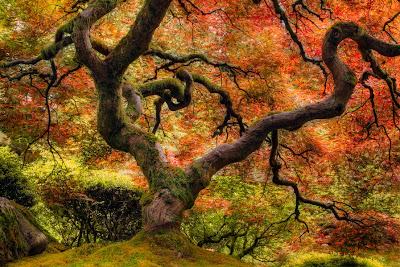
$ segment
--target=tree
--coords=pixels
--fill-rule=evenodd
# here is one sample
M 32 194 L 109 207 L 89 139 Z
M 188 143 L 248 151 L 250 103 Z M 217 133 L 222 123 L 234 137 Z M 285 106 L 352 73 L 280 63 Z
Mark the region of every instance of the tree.
M 238 74 L 253 76 L 261 75 L 257 72 L 225 63 L 214 61 L 202 54 L 195 53 L 182 56 L 155 48 L 149 49 L 153 37 L 169 10 L 171 18 L 175 15 L 171 9 L 172 0 L 145 0 L 127 34 L 111 47 L 90 35 L 93 28 L 104 22 L 104 18 L 122 5 L 121 1 L 113 0 L 81 0 L 71 5 L 70 19 L 57 29 L 53 43 L 40 50 L 40 55 L 32 59 L 8 61 L 0 63 L 3 70 L 19 66 L 38 64 L 43 61 L 50 61 L 50 73 L 44 74 L 36 70 L 23 72 L 16 76 L 2 74 L 2 78 L 15 79 L 36 75 L 43 80 L 45 89 L 42 93 L 46 100 L 47 118 L 47 130 L 40 137 L 50 136 L 49 132 L 52 126 L 50 102 L 50 91 L 61 83 L 63 78 L 75 71 L 83 65 L 89 70 L 98 94 L 97 121 L 97 128 L 104 140 L 114 149 L 130 153 L 136 160 L 148 182 L 151 191 L 143 198 L 143 207 L 144 229 L 150 233 L 162 229 L 176 229 L 180 224 L 180 219 L 183 211 L 191 208 L 200 191 L 207 187 L 212 177 L 216 172 L 233 163 L 242 161 L 260 148 L 263 143 L 268 142 L 272 145 L 269 160 L 273 175 L 273 183 L 292 187 L 296 196 L 296 207 L 293 215 L 300 221 L 299 214 L 299 203 L 315 205 L 332 212 L 337 219 L 360 223 L 340 207 L 338 203 L 326 203 L 303 197 L 296 183 L 280 177 L 281 165 L 278 160 L 279 132 L 283 130 L 294 131 L 301 128 L 305 123 L 315 120 L 330 119 L 343 114 L 358 82 L 357 74 L 338 56 L 338 47 L 345 39 L 351 39 L 356 43 L 364 61 L 370 63 L 371 71 L 364 73 L 361 82 L 365 82 L 370 76 L 384 80 L 389 88 L 393 109 L 393 118 L 396 126 L 399 93 L 396 86 L 396 80 L 388 75 L 381 67 L 373 51 L 387 57 L 394 57 L 400 55 L 399 45 L 390 43 L 374 37 L 355 22 L 337 22 L 328 29 L 322 42 L 322 60 L 309 57 L 294 28 L 302 24 L 307 28 L 308 18 L 306 14 L 322 19 L 320 15 L 307 6 L 304 1 L 296 1 L 293 5 L 292 17 L 300 16 L 299 24 L 293 24 L 290 16 L 286 14 L 288 3 L 284 2 L 284 7 L 276 0 L 263 2 L 259 10 L 271 8 L 273 14 L 278 16 L 289 35 L 300 51 L 302 59 L 319 67 L 324 75 L 328 74 L 326 67 L 331 71 L 334 87 L 332 93 L 322 100 L 295 110 L 266 115 L 248 127 L 234 108 L 228 91 L 222 89 L 205 76 L 191 70 L 195 67 L 173 69 L 174 64 L 190 65 L 194 62 L 200 62 L 223 69 L 227 69 L 234 82 L 240 87 L 237 81 Z M 195 160 L 186 168 L 181 168 L 174 165 L 167 159 L 155 135 L 160 123 L 160 112 L 165 103 L 170 111 L 180 111 L 190 106 L 193 98 L 193 89 L 195 84 L 205 87 L 209 93 L 218 94 L 227 111 L 224 120 L 217 128 L 216 134 L 220 134 L 226 129 L 232 126 L 239 127 L 240 136 L 235 141 L 219 145 L 203 156 Z M 162 68 L 175 71 L 175 78 L 157 79 L 157 71 L 155 79 L 147 82 L 131 84 L 125 75 L 132 64 L 143 56 L 152 56 L 168 61 Z M 197 16 L 225 13 L 224 8 L 211 9 L 214 5 L 218 7 L 233 5 L 233 9 L 250 3 L 229 2 L 207 3 L 179 0 L 175 4 L 189 16 L 196 12 Z M 158 97 L 155 103 L 156 121 L 152 131 L 147 131 L 135 124 L 142 115 L 141 98 Z M 73 46 L 78 65 L 60 75 L 54 58 L 62 51 Z M 325 1 L 319 1 L 316 8 L 328 14 L 334 11 L 326 9 Z M 257 12 L 252 21 L 268 16 Z M 253 0 L 255 5 L 261 2 Z M 335 8 L 333 3 L 328 4 Z

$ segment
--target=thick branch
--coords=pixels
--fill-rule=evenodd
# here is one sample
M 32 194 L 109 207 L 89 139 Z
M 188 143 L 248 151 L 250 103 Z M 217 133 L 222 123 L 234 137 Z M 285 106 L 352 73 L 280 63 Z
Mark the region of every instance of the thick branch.
M 115 0 L 97 0 L 64 26 L 65 27 L 60 28 L 56 35 L 56 40 L 66 32 L 69 32 L 73 30 L 72 36 L 76 50 L 76 57 L 86 66 L 92 71 L 95 79 L 100 80 L 107 71 L 104 68 L 104 64 L 97 55 L 94 49 L 92 49 L 92 45 L 90 39 L 90 30 L 93 24 L 116 7 L 117 1 Z
M 124 72 L 130 64 L 147 50 L 150 42 L 154 33 L 154 32 L 161 22 L 172 0 L 147 0 L 137 16 L 135 21 L 128 33 L 118 44 L 105 60 L 115 72 L 119 74 Z
M 126 112 L 129 117 L 130 117 L 131 121 L 131 122 L 135 122 L 140 116 L 142 112 L 142 106 L 140 97 L 136 92 L 130 85 L 126 84 L 125 83 L 122 87 L 123 92 L 122 92 L 125 99 L 127 100 L 128 104 L 126 108 Z
M 348 102 L 358 81 L 354 73 L 349 66 L 344 63 L 339 57 L 337 53 L 337 46 L 345 39 L 350 38 L 366 49 L 372 49 L 385 56 L 395 56 L 400 55 L 400 46 L 387 43 L 375 38 L 368 34 L 359 26 L 353 23 L 336 23 L 326 33 L 322 46 L 323 60 L 333 74 L 334 84 L 334 89 L 332 95 L 321 101 L 304 107 L 294 111 L 280 113 L 269 116 L 262 119 L 252 127 L 248 129 L 244 135 L 234 143 L 221 145 L 189 166 L 186 172 L 193 175 L 197 175 L 198 180 L 193 186 L 194 190 L 201 190 L 204 186 L 208 184 L 213 174 L 225 166 L 229 164 L 243 160 L 250 154 L 259 148 L 266 137 L 270 132 L 281 128 L 292 130 L 297 129 L 307 122 L 317 119 L 326 119 L 335 117 L 343 113 Z
M 151 81 L 146 83 L 140 84 L 135 84 L 134 89 L 138 92 L 144 97 L 152 96 L 157 95 L 161 97 L 165 96 L 167 89 L 173 98 L 183 102 L 184 97 L 184 92 L 185 88 L 181 82 L 177 79 L 173 78 L 167 78 L 161 80 Z
M 40 55 L 33 59 L 19 60 L 17 60 L 9 62 L 0 62 L 0 67 L 3 68 L 8 68 L 13 67 L 19 65 L 34 65 L 39 62 L 43 60 L 48 60 L 54 58 L 58 53 L 60 51 L 64 48 L 72 44 L 72 40 L 70 37 L 66 37 L 42 49 Z
M 190 105 L 192 99 L 193 89 L 193 81 L 192 77 L 186 69 L 180 68 L 176 73 L 177 78 L 185 82 L 185 88 L 183 94 L 183 99 L 176 104 L 174 103 L 169 95 L 165 95 L 165 101 L 167 104 L 170 110 L 175 111 L 186 107 Z

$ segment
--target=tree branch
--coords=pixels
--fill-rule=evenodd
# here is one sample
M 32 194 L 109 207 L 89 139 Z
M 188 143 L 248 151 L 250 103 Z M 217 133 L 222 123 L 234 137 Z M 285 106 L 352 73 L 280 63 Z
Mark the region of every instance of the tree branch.
M 361 27 L 354 23 L 346 23 L 340 22 L 334 24 L 327 32 L 323 41 L 322 50 L 323 60 L 333 74 L 334 84 L 334 89 L 332 94 L 324 100 L 304 107 L 294 111 L 284 112 L 267 116 L 248 129 L 244 135 L 232 144 L 222 144 L 209 153 L 194 162 L 187 168 L 186 173 L 197 176 L 197 182 L 193 186 L 194 190 L 201 190 L 204 186 L 208 184 L 213 174 L 225 166 L 229 164 L 243 160 L 254 151 L 260 147 L 263 141 L 270 132 L 275 130 L 282 129 L 294 130 L 299 128 L 307 122 L 317 119 L 326 119 L 341 115 L 344 111 L 358 81 L 354 73 L 349 66 L 344 63 L 339 57 L 337 53 L 337 46 L 345 39 L 350 38 L 366 49 L 372 49 L 385 56 L 391 57 L 400 55 L 400 46 L 387 43 L 373 37 L 364 31 Z
M 392 16 L 389 20 L 385 22 L 382 28 L 383 31 L 387 33 L 390 38 L 396 43 L 398 43 L 397 41 L 388 30 L 389 29 L 386 29 L 391 27 L 390 24 L 391 23 L 400 15 L 400 11 L 398 12 Z
M 279 15 L 280 20 L 284 23 L 286 30 L 288 31 L 291 38 L 298 46 L 300 50 L 300 54 L 303 59 L 305 62 L 309 62 L 319 67 L 323 73 L 325 78 L 325 88 L 326 86 L 328 77 L 328 73 L 325 68 L 322 64 L 322 60 L 321 59 L 317 59 L 311 58 L 307 56 L 303 45 L 301 41 L 299 39 L 297 35 L 293 30 L 290 24 L 289 20 L 284 11 L 280 5 L 278 0 L 272 0 L 275 12 Z
M 105 60 L 110 67 L 117 73 L 119 74 L 123 73 L 130 64 L 147 50 L 155 30 L 161 22 L 172 0 L 150 0 L 145 2 L 142 8 L 136 18 L 135 22 L 130 29 L 126 36 L 125 35 Z
M 398 108 L 400 108 L 400 104 L 398 100 L 397 99 L 400 95 L 400 91 L 397 91 L 397 86 L 396 79 L 389 76 L 389 74 L 384 71 L 380 66 L 374 54 L 371 49 L 366 49 L 361 45 L 359 45 L 359 50 L 360 50 L 364 60 L 370 63 L 372 69 L 375 77 L 382 79 L 385 81 L 389 89 L 393 103 Z
M 308 227 L 306 223 L 299 218 L 300 214 L 300 210 L 299 209 L 300 203 L 304 203 L 309 204 L 320 207 L 327 210 L 330 210 L 337 220 L 343 220 L 356 223 L 356 224 L 361 225 L 362 223 L 361 221 L 350 217 L 348 213 L 344 210 L 336 205 L 336 202 L 330 203 L 326 203 L 318 201 L 305 198 L 301 195 L 300 191 L 296 183 L 291 181 L 280 178 L 279 171 L 281 167 L 279 163 L 276 158 L 279 144 L 278 137 L 278 131 L 273 129 L 271 141 L 272 145 L 270 156 L 270 159 L 269 159 L 273 174 L 273 182 L 278 185 L 282 185 L 291 187 L 295 193 L 296 199 L 295 212 L 294 212 L 296 220 L 304 224 L 307 228 L 306 232 L 308 232 Z M 341 212 L 345 215 L 340 215 L 339 212 Z
M 231 116 L 233 116 L 237 121 L 239 125 L 240 129 L 240 135 L 242 135 L 245 131 L 245 127 L 243 123 L 242 118 L 239 114 L 234 111 L 232 103 L 230 97 L 229 93 L 221 88 L 220 88 L 203 76 L 201 75 L 196 74 L 192 74 L 192 75 L 194 82 L 201 84 L 211 93 L 215 93 L 219 94 L 221 99 L 220 102 L 222 104 L 226 107 L 226 116 L 223 123 L 220 124 L 215 131 L 213 137 L 217 135 L 221 135 L 225 127 L 227 127 Z

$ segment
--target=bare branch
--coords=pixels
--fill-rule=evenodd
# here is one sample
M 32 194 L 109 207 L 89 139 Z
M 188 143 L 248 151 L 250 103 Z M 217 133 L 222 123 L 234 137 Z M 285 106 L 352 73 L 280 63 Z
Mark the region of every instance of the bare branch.
M 208 15 L 216 13 L 221 12 L 225 13 L 225 11 L 221 9 L 217 9 L 207 12 L 204 11 L 192 2 L 193 1 L 188 0 L 184 0 L 184 1 L 188 3 L 197 11 L 203 15 Z M 182 0 L 178 0 L 178 1 L 183 9 L 184 9 L 187 14 L 189 14 L 192 12 L 188 10 L 182 1 Z
M 306 226 L 306 232 L 308 232 L 308 227 L 306 223 L 299 218 L 300 214 L 300 210 L 299 209 L 300 203 L 308 204 L 320 207 L 327 210 L 330 210 L 337 220 L 343 220 L 355 223 L 359 225 L 363 225 L 361 221 L 350 217 L 348 213 L 344 210 L 336 205 L 337 202 L 330 203 L 326 203 L 318 201 L 305 198 L 301 195 L 300 191 L 296 183 L 291 181 L 280 178 L 279 171 L 281 167 L 280 163 L 276 159 L 279 143 L 278 138 L 278 131 L 273 129 L 271 140 L 272 145 L 269 160 L 273 175 L 273 182 L 278 185 L 288 186 L 292 188 L 296 196 L 295 215 L 295 219 L 302 223 Z M 340 211 L 343 215 L 339 214 Z
M 292 4 L 292 7 L 295 12 L 298 13 L 301 17 L 305 17 L 297 8 L 297 6 L 300 6 L 310 14 L 316 17 L 320 20 L 322 21 L 323 19 L 320 14 L 317 13 L 313 11 L 305 4 L 303 0 L 298 0 Z
M 240 135 L 242 135 L 245 131 L 245 126 L 240 115 L 234 111 L 232 103 L 229 94 L 224 90 L 220 88 L 207 79 L 203 76 L 196 74 L 192 74 L 192 75 L 194 82 L 202 84 L 210 93 L 215 93 L 219 94 L 221 98 L 220 103 L 224 105 L 226 107 L 227 111 L 225 118 L 223 123 L 218 126 L 213 136 L 220 135 L 222 134 L 224 128 L 228 126 L 229 121 L 232 115 L 236 119 L 239 125 L 240 129 Z
M 359 50 L 360 50 L 364 60 L 370 63 L 375 77 L 382 79 L 385 81 L 389 89 L 393 103 L 398 107 L 396 108 L 400 108 L 400 104 L 398 100 L 397 99 L 400 95 L 400 91 L 397 91 L 397 86 L 396 79 L 392 77 L 381 68 L 374 54 L 371 49 L 366 49 L 361 45 L 359 45 Z
M 309 62 L 319 67 L 323 73 L 325 78 L 325 89 L 326 87 L 328 77 L 328 73 L 325 68 L 322 64 L 322 59 L 317 59 L 311 58 L 307 56 L 303 45 L 301 41 L 299 39 L 297 35 L 293 30 L 290 24 L 289 19 L 277 0 L 272 0 L 274 8 L 275 11 L 277 15 L 279 15 L 280 20 L 284 23 L 286 30 L 288 31 L 291 38 L 298 46 L 300 50 L 300 54 L 303 59 L 305 62 Z
M 387 21 L 384 24 L 382 30 L 386 33 L 387 33 L 390 38 L 396 43 L 398 43 L 397 41 L 388 30 L 389 29 L 386 29 L 391 27 L 390 24 L 400 15 L 400 11 L 398 12 L 394 15 Z
M 310 161 L 309 160 L 306 156 L 303 155 L 309 152 L 314 152 L 314 150 L 312 149 L 307 149 L 303 151 L 299 152 L 298 153 L 293 150 L 292 148 L 287 145 L 283 144 L 280 144 L 280 146 L 288 150 L 295 156 L 299 156 L 306 160 L 306 161 Z
M 257 76 L 261 78 L 261 75 L 257 72 L 250 70 L 245 70 L 239 67 L 230 65 L 230 64 L 223 62 L 217 62 L 213 61 L 203 54 L 198 53 L 194 54 L 184 55 L 174 55 L 160 51 L 160 50 L 151 49 L 147 51 L 142 55 L 149 55 L 156 56 L 163 59 L 171 61 L 165 65 L 162 69 L 169 69 L 167 68 L 177 63 L 185 63 L 193 60 L 200 61 L 207 64 L 211 66 L 217 67 L 221 69 L 227 69 L 233 75 L 239 73 L 245 76 L 252 75 Z

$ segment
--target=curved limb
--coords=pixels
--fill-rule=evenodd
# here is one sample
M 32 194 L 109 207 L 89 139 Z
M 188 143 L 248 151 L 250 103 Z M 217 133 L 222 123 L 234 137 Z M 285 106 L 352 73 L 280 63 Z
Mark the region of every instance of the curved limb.
M 165 102 L 166 101 L 162 98 L 159 98 L 156 102 L 155 100 L 156 112 L 156 121 L 152 131 L 153 134 L 155 134 L 161 122 L 161 111 L 162 107 Z
M 294 111 L 284 112 L 268 116 L 262 119 L 252 127 L 248 129 L 244 135 L 235 142 L 231 144 L 224 144 L 219 146 L 212 151 L 190 165 L 186 170 L 187 173 L 197 177 L 196 182 L 193 186 L 194 191 L 201 190 L 208 184 L 213 174 L 225 166 L 229 164 L 243 160 L 249 155 L 260 147 L 263 141 L 270 132 L 275 130 L 282 129 L 294 130 L 299 128 L 307 122 L 317 119 L 327 119 L 342 115 L 358 81 L 350 67 L 343 62 L 339 57 L 337 51 L 338 45 L 345 39 L 350 38 L 366 49 L 372 49 L 385 56 L 391 57 L 400 55 L 400 46 L 387 43 L 371 36 L 367 33 L 358 25 L 354 23 L 346 23 L 340 22 L 333 25 L 327 32 L 324 38 L 322 49 L 323 60 L 333 75 L 334 83 L 334 89 L 332 94 L 324 100 L 304 107 Z
M 258 72 L 251 70 L 246 70 L 236 66 L 234 66 L 225 62 L 217 62 L 212 60 L 207 56 L 205 54 L 197 53 L 186 55 L 178 55 L 178 56 L 163 52 L 159 50 L 151 49 L 144 53 L 144 55 L 149 55 L 156 56 L 160 58 L 169 61 L 155 69 L 155 76 L 148 80 L 153 80 L 157 78 L 158 72 L 160 69 L 164 69 L 168 71 L 174 71 L 179 68 L 183 66 L 188 66 L 195 62 L 202 62 L 208 65 L 222 69 L 230 73 L 233 78 L 233 82 L 239 90 L 243 91 L 246 95 L 250 96 L 248 92 L 241 87 L 238 82 L 238 75 L 248 76 L 251 75 L 255 75 L 261 78 L 263 77 Z M 180 64 L 180 66 L 172 68 L 175 64 Z

